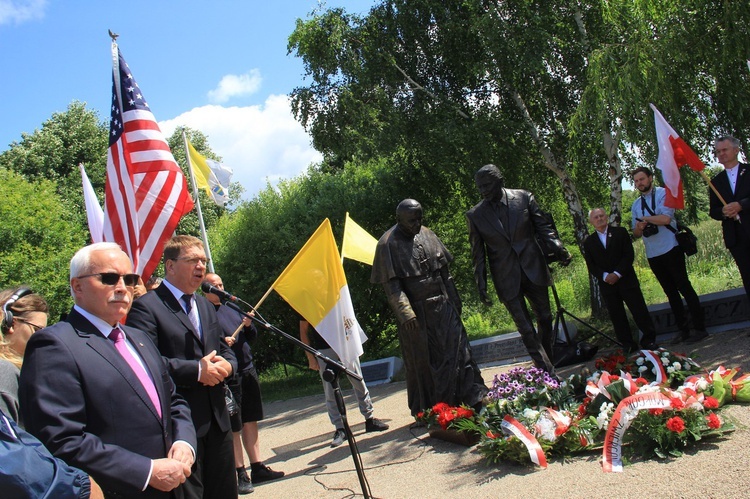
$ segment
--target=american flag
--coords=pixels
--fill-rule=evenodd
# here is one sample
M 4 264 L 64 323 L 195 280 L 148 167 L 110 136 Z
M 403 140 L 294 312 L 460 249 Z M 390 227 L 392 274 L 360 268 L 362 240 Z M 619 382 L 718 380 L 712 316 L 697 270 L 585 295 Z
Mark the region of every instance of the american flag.
M 113 44 L 113 75 L 111 117 L 105 195 L 104 240 L 117 242 L 132 259 L 135 271 L 147 280 L 156 268 L 162 255 L 164 242 L 172 236 L 181 217 L 195 206 L 189 193 L 183 172 L 176 162 L 164 137 L 138 85 L 117 46 Z

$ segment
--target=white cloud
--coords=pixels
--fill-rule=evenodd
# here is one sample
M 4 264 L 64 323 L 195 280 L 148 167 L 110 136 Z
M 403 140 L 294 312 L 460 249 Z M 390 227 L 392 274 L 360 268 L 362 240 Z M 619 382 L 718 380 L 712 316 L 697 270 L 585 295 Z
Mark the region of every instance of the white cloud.
M 18 24 L 31 20 L 44 18 L 44 12 L 47 5 L 47 0 L 0 0 L 0 25 L 13 23 Z
M 262 106 L 228 107 L 213 105 L 198 107 L 158 124 L 168 138 L 178 126 L 186 126 L 206 134 L 211 150 L 222 157 L 222 162 L 234 172 L 232 181 L 240 183 L 245 188 L 244 199 L 251 199 L 269 183 L 276 185 L 279 180 L 291 178 L 305 172 L 311 163 L 320 161 L 323 157 L 309 145 L 311 140 L 302 127 L 292 116 L 288 97 L 284 95 L 270 95 Z
M 258 69 L 254 69 L 242 75 L 225 75 L 218 84 L 217 88 L 208 92 L 208 100 L 213 103 L 222 104 L 234 97 L 250 95 L 256 92 L 261 86 L 262 78 Z

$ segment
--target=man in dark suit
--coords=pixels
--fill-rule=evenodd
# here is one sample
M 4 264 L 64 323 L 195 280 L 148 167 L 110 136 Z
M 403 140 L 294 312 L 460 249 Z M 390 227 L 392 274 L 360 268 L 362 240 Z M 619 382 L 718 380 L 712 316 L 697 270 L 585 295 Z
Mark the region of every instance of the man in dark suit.
M 28 342 L 20 383 L 20 405 L 26 426 L 54 455 L 90 474 L 101 486 L 108 497 L 171 497 L 182 497 L 181 485 L 191 473 L 197 443 L 187 404 L 177 393 L 161 356 L 145 333 L 137 329 L 119 325 L 131 305 L 133 289 L 138 280 L 128 256 L 115 243 L 98 243 L 83 248 L 74 255 L 70 267 L 70 285 L 75 304 L 65 320 L 34 334 Z
M 634 260 L 634 250 L 630 235 L 625 228 L 608 225 L 607 213 L 601 208 L 594 208 L 589 213 L 589 221 L 595 227 L 595 232 L 587 237 L 584 242 L 585 259 L 589 271 L 598 281 L 601 293 L 610 315 L 617 338 L 627 352 L 632 352 L 638 349 L 638 341 L 633 337 L 623 303 L 627 305 L 637 325 L 644 334 L 640 341 L 642 348 L 652 350 L 658 348 L 655 342 L 655 329 L 647 308 L 633 264 Z
M 127 324 L 147 332 L 165 359 L 178 391 L 189 403 L 198 439 L 195 467 L 185 486 L 186 496 L 192 498 L 209 497 L 226 498 L 238 496 L 230 420 L 224 396 L 224 380 L 237 370 L 237 361 L 231 349 L 223 340 L 223 332 L 214 307 L 205 297 L 194 294 L 205 278 L 207 261 L 202 242 L 193 236 L 175 236 L 165 244 L 163 256 L 165 276 L 160 286 L 135 301 L 127 319 Z
M 554 339 L 548 287 L 552 282 L 544 254 L 552 254 L 564 264 L 570 263 L 571 257 L 558 238 L 556 232 L 539 208 L 531 192 L 504 188 L 502 174 L 496 166 L 489 164 L 479 169 L 475 176 L 476 185 L 483 200 L 467 212 L 467 216 L 475 277 L 481 301 L 487 305 L 492 304 L 487 295 L 487 261 L 498 298 L 507 308 L 536 367 L 544 369 L 553 374 L 553 349 Z M 527 309 L 527 298 L 538 323 L 535 329 Z
M 725 205 L 713 190 L 709 188 L 710 202 L 710 209 L 709 213 L 712 218 L 722 222 L 723 235 L 725 244 L 733 256 L 740 272 L 746 294 L 750 297 L 750 177 L 748 173 L 748 165 L 738 161 L 740 141 L 731 136 L 723 136 L 716 139 L 715 144 L 715 153 L 719 162 L 726 168 L 714 177 L 711 182 L 726 203 Z

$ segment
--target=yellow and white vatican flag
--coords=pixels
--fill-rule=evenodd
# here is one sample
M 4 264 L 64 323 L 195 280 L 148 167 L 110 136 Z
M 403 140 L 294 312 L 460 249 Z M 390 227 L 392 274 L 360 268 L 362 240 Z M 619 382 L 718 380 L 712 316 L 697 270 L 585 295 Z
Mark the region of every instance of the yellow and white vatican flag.
M 192 173 L 198 188 L 203 188 L 215 204 L 223 207 L 228 200 L 228 189 L 233 171 L 220 163 L 211 159 L 206 158 L 196 151 L 190 142 L 186 140 L 188 147 L 190 163 Z
M 349 217 L 349 213 L 347 211 L 345 220 L 344 231 L 341 254 L 343 258 L 349 258 L 372 266 L 377 244 L 377 240 Z
M 367 338 L 355 316 L 348 286 L 329 220 L 326 218 L 273 284 L 272 288 L 302 316 L 310 323 L 337 354 L 345 366 L 351 368 L 356 360 L 363 352 L 362 344 Z

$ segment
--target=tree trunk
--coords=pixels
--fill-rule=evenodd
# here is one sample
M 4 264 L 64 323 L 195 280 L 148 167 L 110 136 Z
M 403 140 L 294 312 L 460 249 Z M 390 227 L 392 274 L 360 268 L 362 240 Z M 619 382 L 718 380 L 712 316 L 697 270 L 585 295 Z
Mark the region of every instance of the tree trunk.
M 517 107 L 521 111 L 525 123 L 532 137 L 544 159 L 545 166 L 557 176 L 561 184 L 562 192 L 573 221 L 575 238 L 580 250 L 583 251 L 583 242 L 588 235 L 587 220 L 574 182 L 565 168 L 557 159 L 542 137 L 536 124 L 530 114 L 523 98 L 518 91 L 506 83 L 505 87 L 512 97 Z

